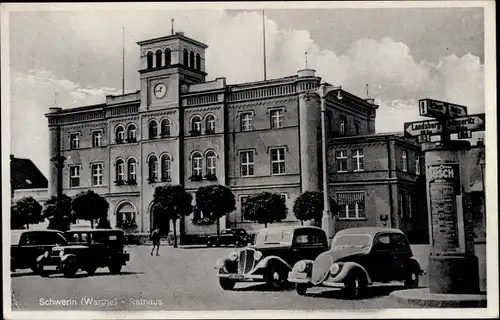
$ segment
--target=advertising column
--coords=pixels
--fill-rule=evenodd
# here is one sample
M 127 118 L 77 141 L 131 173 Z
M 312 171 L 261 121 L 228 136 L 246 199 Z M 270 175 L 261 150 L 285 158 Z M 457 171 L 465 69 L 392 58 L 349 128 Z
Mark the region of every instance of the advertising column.
M 422 146 L 425 155 L 430 236 L 430 243 L 432 247 L 429 258 L 429 284 L 431 293 L 456 294 L 471 294 L 479 292 L 478 260 L 474 253 L 474 234 L 471 213 L 467 205 L 469 182 L 469 174 L 463 171 L 467 169 L 467 155 L 471 144 L 466 141 L 447 141 L 443 143 L 428 143 Z

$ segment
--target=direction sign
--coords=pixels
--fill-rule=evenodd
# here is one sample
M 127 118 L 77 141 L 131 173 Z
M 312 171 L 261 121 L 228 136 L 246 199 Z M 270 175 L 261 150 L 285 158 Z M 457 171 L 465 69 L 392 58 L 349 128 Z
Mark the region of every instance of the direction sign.
M 419 101 L 419 112 L 421 116 L 424 116 L 436 118 L 453 118 L 465 116 L 467 115 L 467 107 L 459 105 L 441 101 L 430 99 L 423 99 Z
M 404 131 L 407 136 L 417 136 L 424 135 L 426 136 L 442 134 L 444 130 L 443 123 L 446 128 L 447 134 L 457 133 L 463 131 L 483 131 L 485 128 L 485 114 L 477 114 L 440 121 L 436 120 L 432 120 L 404 123 Z

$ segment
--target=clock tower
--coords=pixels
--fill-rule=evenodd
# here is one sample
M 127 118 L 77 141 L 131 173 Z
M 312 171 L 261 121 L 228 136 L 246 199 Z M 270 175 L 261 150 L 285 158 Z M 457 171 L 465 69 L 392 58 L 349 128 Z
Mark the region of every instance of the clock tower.
M 144 111 L 168 108 L 179 107 L 179 97 L 181 85 L 186 85 L 204 82 L 206 77 L 205 68 L 205 51 L 207 45 L 185 36 L 181 31 L 168 36 L 136 42 L 140 47 L 140 57 L 141 61 L 140 65 L 141 97 L 141 103 L 140 110 Z

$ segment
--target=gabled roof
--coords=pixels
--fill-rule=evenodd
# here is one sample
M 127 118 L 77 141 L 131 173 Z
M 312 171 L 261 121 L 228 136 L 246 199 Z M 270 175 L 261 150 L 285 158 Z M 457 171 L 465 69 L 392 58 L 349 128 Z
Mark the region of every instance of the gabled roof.
M 13 190 L 20 189 L 29 189 L 48 188 L 48 181 L 42 173 L 30 159 L 15 158 L 12 154 L 10 158 L 11 174 L 11 186 Z

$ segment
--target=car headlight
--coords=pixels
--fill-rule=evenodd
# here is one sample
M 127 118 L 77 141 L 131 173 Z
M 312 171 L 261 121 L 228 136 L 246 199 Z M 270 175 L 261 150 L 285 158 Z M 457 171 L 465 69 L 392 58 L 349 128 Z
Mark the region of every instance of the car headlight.
M 49 255 L 49 252 L 47 251 L 45 251 L 44 256 L 46 259 Z
M 60 251 L 59 254 L 60 258 L 61 257 L 64 255 L 64 251 Z
M 229 260 L 234 261 L 236 261 L 238 257 L 238 254 L 236 252 L 232 252 L 229 256 Z
M 340 271 L 341 270 L 341 266 L 339 264 L 335 263 L 330 267 L 330 274 L 333 276 L 337 275 Z
M 297 271 L 299 272 L 303 272 L 305 271 L 307 266 L 305 262 L 301 261 L 300 261 L 297 266 Z
M 255 251 L 253 257 L 254 255 L 254 259 L 256 260 L 260 260 L 262 257 L 262 252 L 258 251 Z

